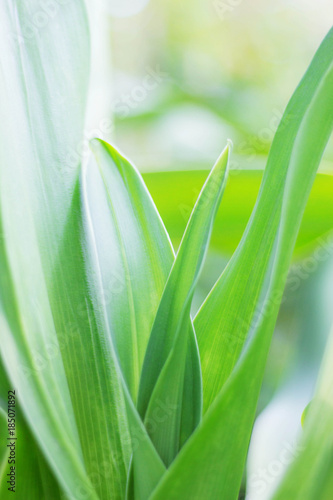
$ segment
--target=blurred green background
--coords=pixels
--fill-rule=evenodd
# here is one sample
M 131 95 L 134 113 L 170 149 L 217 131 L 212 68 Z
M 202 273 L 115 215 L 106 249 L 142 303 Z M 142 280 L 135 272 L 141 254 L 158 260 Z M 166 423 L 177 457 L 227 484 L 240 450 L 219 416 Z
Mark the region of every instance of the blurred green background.
M 102 137 L 114 143 L 141 171 L 174 243 L 177 248 L 192 207 L 207 174 L 229 138 L 233 143 L 230 178 L 214 230 L 211 248 L 229 257 L 237 246 L 254 205 L 271 142 L 287 103 L 304 73 L 320 42 L 330 27 L 330 15 L 333 11 L 330 1 L 288 0 L 267 1 L 213 0 L 198 2 L 167 0 L 126 0 L 122 2 L 106 0 L 97 21 L 95 55 L 94 60 L 101 61 L 93 105 L 97 111 L 93 121 Z M 317 239 L 333 227 L 332 173 L 333 169 L 333 144 L 331 140 L 320 168 L 322 175 L 317 179 L 303 223 L 295 256 L 305 256 L 317 243 Z M 112 119 L 112 126 L 104 126 L 107 120 Z
M 320 42 L 330 27 L 333 8 L 329 0 L 278 0 L 274 1 L 254 0 L 211 0 L 200 2 L 170 0 L 132 1 L 128 5 L 127 13 L 133 12 L 135 4 L 144 8 L 136 14 L 128 17 L 110 17 L 113 75 L 112 91 L 116 142 L 135 162 L 142 171 L 159 170 L 209 169 L 230 137 L 234 144 L 233 168 L 262 168 L 273 136 L 284 109 Z M 158 72 L 160 77 L 150 81 L 152 89 L 147 87 L 147 75 Z M 328 161 L 332 160 L 332 145 L 327 154 Z M 125 15 L 125 7 L 117 14 Z M 322 168 L 332 168 L 330 163 Z

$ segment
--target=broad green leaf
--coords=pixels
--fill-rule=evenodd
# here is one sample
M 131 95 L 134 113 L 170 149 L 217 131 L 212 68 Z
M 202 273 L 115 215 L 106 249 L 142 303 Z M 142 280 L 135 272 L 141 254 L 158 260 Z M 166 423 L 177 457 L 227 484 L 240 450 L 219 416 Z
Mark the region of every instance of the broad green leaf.
M 82 173 L 81 183 L 84 229 L 84 256 L 87 276 L 90 280 L 90 295 L 94 313 L 99 325 L 99 335 L 103 341 L 97 357 L 100 365 L 102 359 L 105 364 L 104 370 L 109 372 L 109 379 L 122 393 L 126 408 L 135 466 L 133 480 L 135 499 L 146 499 L 163 474 L 165 469 L 145 429 L 134 404 L 142 361 L 150 330 L 173 258 L 173 251 L 161 221 L 140 176 L 133 166 L 113 148 L 102 141 L 96 140 L 92 144 L 97 162 L 92 158 Z M 115 422 L 115 414 L 105 418 L 106 422 Z M 116 405 L 118 413 L 122 408 L 119 400 Z M 124 433 L 124 429 L 119 428 L 119 433 Z
M 229 145 L 220 156 L 206 182 L 194 208 L 168 279 L 154 322 L 147 349 L 141 377 L 138 403 L 138 408 L 150 435 L 160 455 L 167 466 L 172 462 L 181 447 L 181 428 L 185 427 L 183 433 L 187 439 L 193 431 L 192 420 L 188 423 L 183 417 L 182 405 L 189 404 L 183 397 L 186 359 L 189 345 L 196 342 L 189 318 L 191 304 L 195 285 L 199 276 L 207 249 L 215 215 L 224 191 L 229 151 Z M 161 403 L 167 401 L 171 409 L 169 417 L 155 426 L 150 425 Z M 189 395 L 191 399 L 196 401 L 197 413 L 201 414 L 201 381 L 193 393 Z
M 238 171 L 230 170 L 228 185 L 216 217 L 210 244 L 210 248 L 214 251 L 221 252 L 227 256 L 232 255 L 240 241 L 249 219 L 257 197 L 263 174 L 261 170 L 242 170 Z M 144 173 L 143 177 L 154 200 L 168 232 L 176 248 L 179 244 L 196 199 L 209 171 L 171 171 L 165 172 Z M 333 229 L 333 202 L 331 194 L 333 189 L 333 176 L 329 174 L 319 173 L 316 177 L 304 215 L 295 248 L 294 258 L 298 259 L 308 254 L 315 248 L 322 245 L 327 233 Z
M 333 332 L 330 337 L 327 350 L 325 355 L 316 394 L 308 409 L 304 425 L 304 433 L 300 445 L 301 452 L 290 467 L 277 491 L 273 496 L 273 500 L 313 500 L 317 499 L 326 500 L 332 499 L 333 475 L 333 461 L 332 457 L 333 449 L 333 376 L 332 372 L 333 354 Z
M 57 256 L 76 178 L 79 156 L 71 164 L 69 154 L 76 150 L 81 139 L 89 71 L 88 31 L 84 6 L 79 2 L 59 6 L 57 16 L 48 18 L 47 26 L 28 29 L 28 22 L 41 9 L 38 0 L 15 3 L 5 0 L 0 5 L 0 41 L 1 45 L 0 84 L 1 95 L 0 202 L 1 229 L 0 254 L 0 306 L 1 356 L 12 386 L 19 394 L 19 403 L 28 424 L 43 453 L 65 491 L 73 498 L 77 498 L 77 490 L 80 486 L 91 488 L 85 467 L 69 388 L 62 358 L 59 354 L 57 334 L 48 292 L 48 281 Z M 54 348 L 58 353 L 55 357 L 49 354 Z M 97 498 L 93 491 L 90 498 Z M 42 369 L 40 360 L 45 361 Z
M 1 290 L 7 292 L 2 301 L 5 340 L 2 355 L 11 380 L 21 397 L 20 402 L 29 425 L 63 487 L 71 498 L 87 495 L 91 498 L 123 498 L 131 448 L 122 389 L 109 364 L 108 353 L 104 347 L 104 331 L 100 329 L 92 303 L 91 277 L 86 274 L 81 235 L 82 221 L 82 206 L 78 189 L 78 176 L 82 151 L 82 135 L 89 68 L 88 33 L 83 5 L 78 1 L 76 5 L 61 5 L 55 17 L 49 20 L 48 29 L 41 30 L 30 40 L 16 46 L 6 63 L 12 74 L 5 75 L 13 86 L 13 98 L 9 95 L 2 105 L 3 114 L 14 118 L 1 136 L 8 139 L 2 150 L 1 191 L 1 215 L 5 234 L 1 263 L 3 267 Z M 25 23 L 38 7 L 38 1 L 19 8 L 18 19 L 14 7 L 10 11 L 15 29 L 24 30 Z M 17 149 L 15 123 L 20 120 L 20 145 Z
M 186 444 L 164 477 L 151 498 L 155 500 L 184 498 L 195 499 L 237 498 L 239 489 L 269 345 L 284 287 L 286 276 L 304 209 L 319 163 L 333 126 L 333 66 L 332 61 L 333 29 L 325 39 L 290 102 L 274 139 L 258 200 L 245 234 L 236 253 L 200 311 L 195 321 L 202 361 L 206 407 L 206 414 L 201 425 Z M 246 337 L 247 342 L 235 367 Z
M 77 181 L 81 158 L 83 123 L 89 59 L 88 34 L 83 6 L 78 1 L 75 5 L 62 5 L 55 18 L 50 19 L 48 28 L 13 48 L 8 55 L 4 53 L 4 100 L 1 104 L 2 115 L 9 117 L 2 134 L 5 139 L 1 153 L 1 215 L 5 237 L 1 244 L 1 291 L 6 292 L 2 299 L 1 327 L 3 338 L 2 352 L 7 372 L 21 396 L 20 401 L 28 423 L 63 487 L 71 498 L 87 495 L 91 498 L 123 498 L 131 448 L 123 389 L 108 348 L 109 332 L 101 321 L 100 311 L 96 306 L 100 290 L 92 287 L 94 276 L 84 258 L 82 235 L 82 204 Z M 10 27 L 21 35 L 26 22 L 39 6 L 37 0 L 16 9 L 8 2 L 3 7 L 4 21 L 13 22 Z M 20 148 L 17 147 L 16 122 L 20 121 Z M 157 470 L 160 476 L 164 469 L 155 452 Z M 150 452 L 155 453 L 149 440 L 143 440 Z
M 90 250 L 84 231 L 87 226 L 87 211 L 83 197 L 82 179 L 79 180 L 74 192 L 71 208 L 48 286 L 49 295 L 58 336 L 59 348 L 65 366 L 67 382 L 71 391 L 71 397 L 87 473 L 99 497 L 105 499 L 112 497 L 120 500 L 124 495 L 127 470 L 131 449 L 123 391 L 116 367 L 110 355 L 110 335 L 101 318 L 104 308 L 105 296 L 100 294 L 100 287 L 95 282 L 96 270 L 91 266 L 87 256 Z M 90 496 L 93 490 L 87 487 L 77 487 L 77 495 Z
M 172 247 L 164 227 L 147 190 L 139 174 L 131 164 L 111 146 L 102 141 L 94 140 L 92 146 L 100 170 L 100 183 L 104 183 L 105 195 L 101 198 L 102 186 L 98 190 L 97 181 L 91 177 L 98 173 L 91 173 L 87 185 L 90 209 L 92 216 L 91 221 L 97 241 L 105 306 L 110 329 L 121 367 L 134 401 L 136 401 L 142 364 L 154 318 L 174 259 Z

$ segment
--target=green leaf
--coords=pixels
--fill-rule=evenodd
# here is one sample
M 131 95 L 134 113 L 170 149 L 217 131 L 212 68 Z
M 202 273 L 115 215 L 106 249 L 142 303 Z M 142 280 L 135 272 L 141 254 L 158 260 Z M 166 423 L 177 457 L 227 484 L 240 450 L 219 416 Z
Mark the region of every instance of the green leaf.
M 323 43 L 306 74 L 288 105 L 275 136 L 255 208 L 241 242 L 227 267 L 204 303 L 195 320 L 203 372 L 204 394 L 204 411 L 212 403 L 230 374 L 238 358 L 249 330 L 260 320 L 264 307 L 269 308 L 263 301 L 268 282 L 276 277 L 277 270 L 273 269 L 274 259 L 280 266 L 281 282 L 285 282 L 293 249 L 304 210 L 316 173 L 317 168 L 331 131 L 331 108 L 327 104 L 331 83 L 331 56 L 330 52 L 333 34 L 329 34 Z M 268 313 L 273 313 L 280 305 L 281 284 L 277 289 Z M 311 127 L 311 119 L 316 120 L 316 127 Z
M 230 263 L 200 311 L 195 321 L 203 367 L 205 407 L 207 411 L 200 426 L 181 451 L 152 496 L 153 500 L 171 499 L 221 498 L 236 499 L 238 495 L 259 392 L 271 337 L 283 291 L 286 277 L 301 219 L 316 171 L 333 126 L 333 66 L 332 61 L 333 29 L 325 39 L 290 102 L 274 139 L 257 203 L 242 241 Z M 245 338 L 247 343 L 239 357 Z
M 154 318 L 174 259 L 174 253 L 166 231 L 140 175 L 132 165 L 111 146 L 101 140 L 93 140 L 92 147 L 100 170 L 100 183 L 104 184 L 105 195 L 101 194 L 103 187 L 98 190 L 97 182 L 93 177 L 99 174 L 92 171 L 86 183 L 89 206 L 92 216 L 91 222 L 97 241 L 104 300 L 109 326 L 121 367 L 134 401 L 136 400 L 142 364 Z
M 141 377 L 138 403 L 138 408 L 150 435 L 160 455 L 167 466 L 173 461 L 181 445 L 181 433 L 187 439 L 194 429 L 192 417 L 189 422 L 186 417 L 192 413 L 186 409 L 184 419 L 183 407 L 188 404 L 199 417 L 201 413 L 201 388 L 200 373 L 196 376 L 198 383 L 188 398 L 184 398 L 184 387 L 185 369 L 188 350 L 192 344 L 196 347 L 196 340 L 189 317 L 194 288 L 200 273 L 207 248 L 215 216 L 224 191 L 229 153 L 228 145 L 216 163 L 204 186 L 195 206 L 188 224 L 163 294 L 154 322 L 147 349 Z M 170 408 L 170 415 L 157 425 L 150 425 L 159 409 L 161 402 L 168 401 Z M 198 363 L 194 373 L 201 368 Z M 185 382 L 190 381 L 189 375 Z
M 76 498 L 78 487 L 91 488 L 85 467 L 71 397 L 73 387 L 69 388 L 62 357 L 59 353 L 57 333 L 49 297 L 48 282 L 55 264 L 78 171 L 79 154 L 72 164 L 68 156 L 78 147 L 82 133 L 89 72 L 87 53 L 89 53 L 87 20 L 83 3 L 77 2 L 60 6 L 56 16 L 48 18 L 48 26 L 27 31 L 27 22 L 41 9 L 38 0 L 16 3 L 5 0 L 0 7 L 0 41 L 1 45 L 0 84 L 1 97 L 0 200 L 1 231 L 0 250 L 0 302 L 1 356 L 12 387 L 19 393 L 19 403 L 30 429 L 63 488 L 72 498 Z M 93 490 L 90 498 L 97 498 Z
M 173 258 L 173 252 L 162 223 L 140 176 L 133 166 L 111 146 L 102 141 L 95 140 L 92 145 L 96 160 L 92 159 L 84 170 L 81 182 L 82 201 L 84 213 L 84 257 L 87 276 L 90 280 L 90 295 L 94 314 L 99 326 L 99 335 L 103 340 L 96 357 L 99 365 L 103 362 L 105 371 L 110 370 L 109 380 L 113 387 L 118 387 L 123 396 L 127 414 L 135 467 L 133 479 L 135 499 L 146 499 L 163 474 L 165 469 L 145 429 L 134 404 L 143 357 L 151 327 Z M 105 423 L 116 421 L 114 413 L 104 418 Z M 121 416 L 121 401 L 117 400 L 114 405 Z M 124 429 L 119 427 L 119 435 L 124 434 Z
M 48 290 L 59 343 L 59 350 L 65 365 L 67 382 L 70 389 L 76 423 L 88 476 L 94 484 L 100 498 L 104 499 L 110 496 L 119 500 L 124 496 L 127 470 L 131 452 L 131 441 L 128 428 L 123 390 L 117 367 L 111 354 L 110 332 L 103 320 L 105 297 L 95 281 L 97 271 L 89 259 L 90 243 L 86 236 L 88 214 L 83 192 L 81 177 L 74 192 L 71 206 L 48 286 Z M 91 488 L 81 486 L 76 494 L 88 496 L 92 494 Z M 89 411 L 86 410 L 89 401 Z

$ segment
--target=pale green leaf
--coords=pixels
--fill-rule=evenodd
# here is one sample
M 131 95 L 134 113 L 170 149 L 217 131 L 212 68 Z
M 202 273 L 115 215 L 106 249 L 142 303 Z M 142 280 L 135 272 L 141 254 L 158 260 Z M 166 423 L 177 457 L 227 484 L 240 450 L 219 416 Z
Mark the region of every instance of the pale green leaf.
M 54 18 L 49 17 L 47 28 L 27 31 L 27 23 L 41 6 L 37 0 L 16 3 L 4 0 L 0 7 L 0 42 L 2 48 L 0 58 L 1 121 L 0 176 L 0 206 L 1 222 L 0 263 L 1 284 L 0 290 L 1 356 L 13 388 L 19 393 L 19 403 L 28 424 L 42 451 L 64 489 L 75 499 L 79 486 L 91 487 L 85 468 L 69 387 L 61 355 L 50 356 L 50 350 L 58 348 L 57 333 L 48 294 L 48 282 L 58 251 L 77 173 L 78 159 L 71 165 L 68 157 L 71 151 L 76 149 L 82 134 L 88 77 L 88 33 L 85 9 L 81 2 L 62 5 Z M 45 364 L 42 370 L 40 360 Z M 92 491 L 91 498 L 97 498 Z
M 97 186 L 97 172 L 92 170 L 86 183 L 92 220 L 91 221 L 97 241 L 104 300 L 109 326 L 123 372 L 134 401 L 136 401 L 142 364 L 153 322 L 174 257 L 172 247 L 164 227 L 147 190 L 139 174 L 131 164 L 111 146 L 102 141 L 94 140 L 92 145 L 100 173 L 100 184 L 104 183 L 105 195 L 101 195 L 103 188 Z
M 119 415 L 127 416 L 135 465 L 133 478 L 136 499 L 146 499 L 165 471 L 163 464 L 152 444 L 134 404 L 142 359 L 153 320 L 173 258 L 173 252 L 161 221 L 138 173 L 132 165 L 112 147 L 102 141 L 97 140 L 92 143 L 97 162 L 92 158 L 82 173 L 81 186 L 84 219 L 84 257 L 93 311 L 99 326 L 99 337 L 102 341 L 96 356 L 98 363 L 102 361 L 112 387 L 118 387 L 120 397 L 122 393 L 126 411 L 119 399 L 115 403 Z M 104 416 L 104 421 L 110 424 L 116 420 L 114 415 Z M 119 437 L 123 437 L 127 429 L 119 427 Z M 116 458 L 121 459 L 121 452 Z

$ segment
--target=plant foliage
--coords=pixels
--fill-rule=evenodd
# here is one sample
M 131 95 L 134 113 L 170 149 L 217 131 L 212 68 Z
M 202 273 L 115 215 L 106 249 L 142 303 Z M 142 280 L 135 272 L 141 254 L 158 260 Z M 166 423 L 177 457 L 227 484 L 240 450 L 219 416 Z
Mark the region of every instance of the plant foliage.
M 2 52 L 0 70 L 1 103 L 0 196 L 0 238 L 1 430 L 6 433 L 5 394 L 10 386 L 17 391 L 19 408 L 17 461 L 29 461 L 29 467 L 21 467 L 17 498 L 118 500 L 234 499 L 238 497 L 268 351 L 296 239 L 317 169 L 333 127 L 333 31 L 329 31 L 287 107 L 272 145 L 254 210 L 235 253 L 196 315 L 191 317 L 191 304 L 226 183 L 231 145 L 227 145 L 209 174 L 192 211 L 176 254 L 161 218 L 139 172 L 117 149 L 98 139 L 92 140 L 90 156 L 76 154 L 83 131 L 89 73 L 87 60 L 89 36 L 84 5 L 81 1 L 63 4 L 57 14 L 57 20 L 31 38 L 25 31 L 25 21 L 38 7 L 37 0 L 15 4 L 6 0 L 0 6 Z M 294 463 L 274 499 L 329 498 L 332 468 L 332 387 L 329 367 L 333 356 L 329 352 L 317 394 L 305 423 L 304 452 Z M 7 498 L 6 478 L 7 452 L 1 454 L 1 498 Z M 302 476 L 312 466 L 312 472 L 298 489 Z

